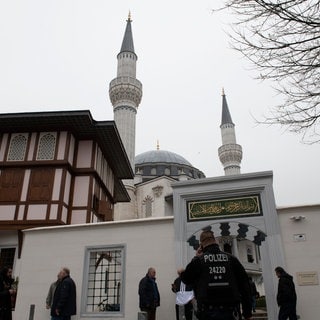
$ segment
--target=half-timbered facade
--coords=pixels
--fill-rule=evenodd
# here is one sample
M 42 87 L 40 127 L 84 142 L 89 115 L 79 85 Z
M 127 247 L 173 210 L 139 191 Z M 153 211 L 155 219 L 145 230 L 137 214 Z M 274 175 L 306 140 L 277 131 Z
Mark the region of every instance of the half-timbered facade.
M 133 173 L 114 121 L 94 121 L 89 111 L 69 111 L 67 112 L 43 112 L 11 114 L 0 114 L 0 230 L 2 235 L 0 243 L 1 265 L 8 263 L 12 264 L 14 256 L 19 255 L 15 248 L 21 248 L 21 230 L 38 226 L 60 225 L 97 222 L 113 220 L 113 208 L 115 203 L 129 201 L 129 196 L 121 180 L 133 178 Z

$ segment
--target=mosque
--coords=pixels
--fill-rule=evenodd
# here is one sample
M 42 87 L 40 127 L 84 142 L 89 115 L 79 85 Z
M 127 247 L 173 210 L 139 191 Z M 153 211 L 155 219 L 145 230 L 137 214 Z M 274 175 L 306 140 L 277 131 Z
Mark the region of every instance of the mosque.
M 276 294 L 277 282 L 273 269 L 280 264 L 294 276 L 298 295 L 298 312 L 303 319 L 315 319 L 320 310 L 316 300 L 320 293 L 318 277 L 320 258 L 317 247 L 320 236 L 316 229 L 319 222 L 320 205 L 276 208 L 272 184 L 273 172 L 269 171 L 241 174 L 242 146 L 237 143 L 235 130 L 225 93 L 222 91 L 221 136 L 222 143 L 218 153 L 226 175 L 219 177 L 205 177 L 204 173 L 179 154 L 159 148 L 135 155 L 136 116 L 142 97 L 142 85 L 136 76 L 137 57 L 134 47 L 131 20 L 129 15 L 118 59 L 117 76 L 110 82 L 109 94 L 114 113 L 114 121 L 95 121 L 88 110 L 0 114 L 0 266 L 11 264 L 14 268 L 14 274 L 19 280 L 14 319 L 23 319 L 33 310 L 36 319 L 50 318 L 45 307 L 45 298 L 50 284 L 61 266 L 68 266 L 77 285 L 77 298 L 78 312 L 74 319 L 113 318 L 136 319 L 138 310 L 137 284 L 151 265 L 156 268 L 161 304 L 157 312 L 158 319 L 173 319 L 175 298 L 171 291 L 171 284 L 176 276 L 176 269 L 187 264 L 192 258 L 199 243 L 199 233 L 205 228 L 212 229 L 222 249 L 237 256 L 257 285 L 260 294 L 266 296 L 268 319 L 277 319 Z

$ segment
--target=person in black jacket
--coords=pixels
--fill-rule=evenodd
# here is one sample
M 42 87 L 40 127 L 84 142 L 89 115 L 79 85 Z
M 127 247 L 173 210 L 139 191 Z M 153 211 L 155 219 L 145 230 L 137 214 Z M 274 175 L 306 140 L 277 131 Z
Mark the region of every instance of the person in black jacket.
M 76 286 L 74 282 L 70 276 L 70 270 L 65 267 L 60 270 L 59 275 L 60 280 L 55 290 L 54 294 L 51 308 L 51 312 L 52 320 L 70 320 L 72 315 L 76 315 Z
M 156 309 L 160 304 L 160 296 L 157 285 L 155 276 L 156 272 L 155 268 L 150 267 L 145 277 L 142 278 L 139 283 L 139 306 L 141 311 L 147 312 L 148 320 L 155 320 L 156 316 Z
M 244 268 L 236 257 L 221 251 L 216 242 L 212 230 L 206 230 L 201 233 L 200 238 L 200 246 L 194 259 L 187 265 L 186 269 L 181 275 L 182 281 L 186 284 L 193 284 L 196 295 L 198 310 L 197 315 L 200 320 L 228 320 L 241 319 L 240 310 L 240 304 L 241 302 L 243 315 L 246 320 L 252 320 L 251 299 L 251 292 L 248 277 Z
M 185 270 L 181 268 L 177 270 L 178 276 L 174 281 L 171 288 L 173 292 L 177 295 L 176 300 L 175 311 L 176 309 L 176 320 L 180 320 L 180 312 L 179 312 L 182 308 L 179 307 L 183 307 L 184 315 L 185 319 L 188 320 L 192 320 L 193 312 L 193 305 L 194 295 L 193 288 L 190 284 L 186 286 L 181 280 L 181 273 Z M 188 298 L 189 301 L 184 301 L 182 305 L 182 303 L 179 299 L 178 295 L 183 287 L 183 291 L 187 294 Z
M 12 284 L 14 281 L 12 277 L 12 268 L 8 267 L 5 267 L 1 270 L 0 275 L 0 320 L 11 320 L 12 318 L 12 302 L 11 298 L 16 295 L 16 291 L 12 288 Z
M 293 277 L 286 272 L 282 267 L 275 267 L 275 273 L 279 279 L 277 297 L 277 302 L 279 307 L 280 307 L 279 311 L 278 320 L 287 320 L 289 317 L 289 320 L 297 320 L 296 310 L 297 294 L 296 296 L 295 286 L 293 281 Z

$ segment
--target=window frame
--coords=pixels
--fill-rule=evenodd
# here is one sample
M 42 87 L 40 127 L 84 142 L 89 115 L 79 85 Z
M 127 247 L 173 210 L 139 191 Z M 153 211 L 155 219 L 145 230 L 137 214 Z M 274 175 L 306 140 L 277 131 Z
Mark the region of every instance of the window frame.
M 17 161 L 25 161 L 27 152 L 28 141 L 29 137 L 28 133 L 15 133 L 11 135 L 8 148 L 8 152 L 6 157 L 6 161 L 10 162 Z M 10 156 L 17 155 L 17 147 L 19 147 L 20 151 L 22 152 L 19 158 L 19 159 L 14 158 L 13 160 Z M 21 147 L 16 144 L 20 141 L 16 140 L 21 137 L 25 139 L 23 141 L 24 143 L 21 149 L 20 148 Z
M 36 154 L 36 160 L 39 161 L 51 161 L 55 159 L 55 157 L 57 146 L 57 132 L 41 132 L 39 136 L 39 137 Z M 47 145 L 43 144 L 43 139 L 47 136 L 53 136 L 54 138 L 54 142 L 52 146 L 49 147 L 53 148 L 49 150 L 52 155 L 52 157 L 50 158 L 45 158 L 40 154 L 44 154 L 43 149 L 43 148 Z M 45 152 L 48 153 L 48 151 Z
M 0 255 L 2 250 L 10 249 L 13 250 L 14 248 L 14 253 L 12 263 L 3 263 L 3 265 L 0 265 L 0 269 L 2 269 L 2 267 L 10 267 L 14 269 L 14 268 L 18 253 L 18 247 L 15 245 L 1 245 L 0 248 Z
M 84 266 L 82 291 L 81 302 L 80 315 L 81 317 L 96 318 L 119 318 L 124 317 L 125 313 L 125 289 L 126 267 L 126 244 L 111 244 L 109 245 L 105 245 L 89 246 L 85 247 L 84 260 Z M 122 262 L 121 271 L 121 283 L 122 285 L 120 291 L 120 311 L 111 311 L 89 312 L 87 311 L 88 291 L 89 272 L 90 264 L 90 253 L 97 251 L 107 251 L 110 250 L 121 250 L 121 258 Z

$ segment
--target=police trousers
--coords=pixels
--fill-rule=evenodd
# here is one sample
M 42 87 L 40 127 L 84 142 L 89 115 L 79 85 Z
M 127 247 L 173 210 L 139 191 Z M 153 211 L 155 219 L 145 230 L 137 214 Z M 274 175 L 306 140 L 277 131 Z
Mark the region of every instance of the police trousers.
M 202 308 L 198 312 L 197 316 L 199 320 L 242 320 L 241 315 L 237 307 L 209 306 L 208 307 Z

